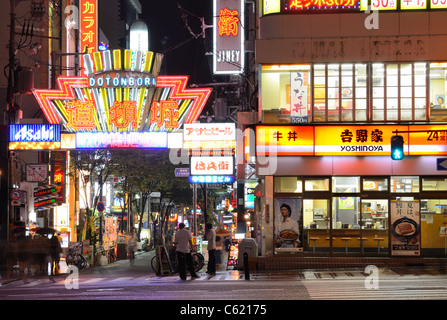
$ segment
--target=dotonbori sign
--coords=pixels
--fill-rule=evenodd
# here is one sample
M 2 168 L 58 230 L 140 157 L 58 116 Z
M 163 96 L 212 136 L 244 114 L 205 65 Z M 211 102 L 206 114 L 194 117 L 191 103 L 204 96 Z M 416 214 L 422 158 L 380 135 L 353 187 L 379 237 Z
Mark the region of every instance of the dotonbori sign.
M 148 140 L 148 132 L 174 132 L 180 130 L 184 124 L 196 122 L 211 93 L 211 88 L 186 88 L 189 76 L 158 76 L 163 56 L 149 51 L 135 51 L 127 50 L 100 51 L 82 55 L 87 76 L 75 77 L 59 77 L 57 81 L 58 89 L 34 89 L 33 93 L 50 124 L 59 124 L 68 132 L 76 132 L 76 140 L 80 148 L 105 147 L 133 147 L 152 148 L 167 147 L 167 139 L 163 138 L 156 142 Z M 90 132 L 95 134 L 81 137 L 80 132 Z
M 237 74 L 244 72 L 244 59 L 245 61 L 244 44 L 245 39 L 244 32 L 244 1 L 240 0 L 214 0 L 213 9 L 214 7 L 213 30 L 213 70 L 214 74 Z

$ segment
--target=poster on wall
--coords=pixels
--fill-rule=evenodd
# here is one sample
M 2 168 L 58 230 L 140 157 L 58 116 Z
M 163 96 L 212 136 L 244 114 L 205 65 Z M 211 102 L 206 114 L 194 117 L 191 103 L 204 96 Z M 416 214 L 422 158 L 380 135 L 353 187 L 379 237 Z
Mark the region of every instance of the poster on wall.
M 291 121 L 293 123 L 305 123 L 309 122 L 308 119 L 308 72 L 299 71 L 295 72 L 291 72 L 290 79 L 291 86 L 290 87 L 290 99 Z
M 303 252 L 303 228 L 302 205 L 302 198 L 275 198 L 275 225 L 274 230 L 275 248 L 276 252 Z
M 420 243 L 421 239 L 420 234 L 420 206 L 419 201 L 403 201 L 391 200 L 391 253 L 395 256 L 420 256 Z

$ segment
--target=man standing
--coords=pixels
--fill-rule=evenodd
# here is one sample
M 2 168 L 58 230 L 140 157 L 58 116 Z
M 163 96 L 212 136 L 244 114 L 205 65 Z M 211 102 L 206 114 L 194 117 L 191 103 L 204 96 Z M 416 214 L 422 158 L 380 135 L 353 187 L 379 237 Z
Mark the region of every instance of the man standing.
M 208 261 L 207 272 L 210 276 L 214 276 L 216 272 L 216 261 L 215 257 L 216 245 L 216 233 L 211 223 L 207 223 L 206 226 L 206 232 L 205 237 L 208 242 L 208 253 L 209 259 Z
M 191 251 L 193 248 L 192 241 L 192 237 L 189 231 L 184 229 L 186 224 L 180 222 L 179 229 L 175 235 L 174 243 L 176 246 L 177 257 L 178 263 L 179 272 L 181 280 L 186 280 L 186 265 L 190 273 L 192 279 L 197 278 L 199 276 L 195 273 L 192 260 Z

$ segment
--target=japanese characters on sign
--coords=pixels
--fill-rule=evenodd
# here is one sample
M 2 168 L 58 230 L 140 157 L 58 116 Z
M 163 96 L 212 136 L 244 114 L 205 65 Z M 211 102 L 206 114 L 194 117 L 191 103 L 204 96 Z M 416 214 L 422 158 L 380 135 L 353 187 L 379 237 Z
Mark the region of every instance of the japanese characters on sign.
M 235 181 L 235 177 L 233 176 L 219 175 L 197 175 L 195 176 L 190 176 L 188 177 L 189 183 L 232 183 Z
M 98 5 L 97 0 L 80 0 L 80 8 L 79 12 L 80 16 L 80 34 L 81 52 L 91 53 L 98 51 L 98 12 L 97 14 Z M 81 58 L 81 67 L 84 63 Z M 82 73 L 85 74 L 85 71 Z
M 315 155 L 389 155 L 391 151 L 390 146 L 391 137 L 395 134 L 392 132 L 396 130 L 403 131 L 407 131 L 407 126 L 373 126 L 335 126 L 315 127 Z M 404 134 L 405 147 L 405 153 L 408 154 L 408 134 Z
M 48 165 L 46 164 L 28 164 L 30 165 L 26 165 L 26 181 L 31 182 L 42 182 L 47 180 L 48 178 Z
M 311 126 L 258 126 L 256 129 L 256 155 L 314 155 L 314 128 Z
M 420 204 L 418 200 L 412 201 L 403 201 L 391 200 L 391 254 L 397 256 L 409 255 L 411 256 L 420 255 L 420 208 Z
M 236 140 L 236 132 L 235 123 L 198 123 L 194 124 L 184 124 L 184 141 L 223 141 L 232 141 Z
M 76 135 L 76 148 L 79 149 L 102 148 L 167 148 L 167 132 L 78 132 Z
M 213 43 L 214 51 L 213 62 L 214 74 L 235 74 L 243 72 L 244 66 L 244 43 L 245 39 L 244 32 L 244 1 L 240 0 L 214 0 Z
M 306 10 L 311 9 L 309 10 L 320 9 L 341 9 L 339 8 L 348 9 L 354 9 L 359 8 L 359 4 L 357 0 L 287 0 L 286 3 L 286 10 Z
M 232 156 L 212 157 L 214 156 L 204 156 L 196 157 L 194 156 L 190 158 L 190 169 L 191 175 L 233 175 L 234 171 L 234 161 Z

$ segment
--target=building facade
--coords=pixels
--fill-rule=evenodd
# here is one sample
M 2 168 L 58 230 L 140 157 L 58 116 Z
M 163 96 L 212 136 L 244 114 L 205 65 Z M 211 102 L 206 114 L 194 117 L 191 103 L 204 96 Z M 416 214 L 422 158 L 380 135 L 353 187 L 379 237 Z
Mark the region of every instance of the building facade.
M 447 110 L 445 106 L 446 87 L 446 12 L 435 3 L 424 3 L 425 7 L 407 7 L 408 2 L 397 3 L 393 6 L 372 1 L 373 11 L 361 2 L 337 3 L 330 1 L 286 1 L 261 1 L 256 51 L 259 77 L 259 95 L 258 124 L 251 127 L 256 139 L 251 139 L 247 159 L 256 159 L 256 173 L 261 182 L 258 219 L 260 255 L 268 257 L 291 255 L 425 257 L 445 256 L 445 224 L 447 220 L 447 183 L 444 164 L 447 152 L 446 135 Z M 404 159 L 399 161 L 391 159 L 391 138 L 396 134 L 404 138 Z

